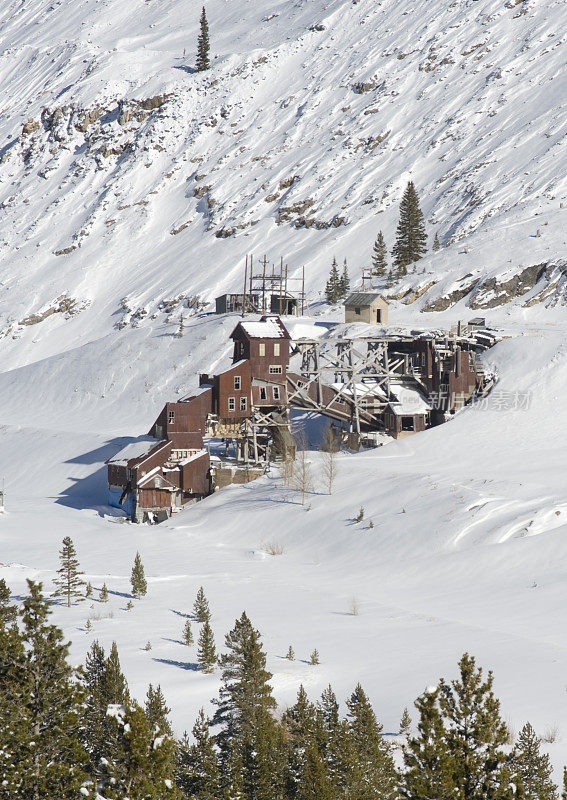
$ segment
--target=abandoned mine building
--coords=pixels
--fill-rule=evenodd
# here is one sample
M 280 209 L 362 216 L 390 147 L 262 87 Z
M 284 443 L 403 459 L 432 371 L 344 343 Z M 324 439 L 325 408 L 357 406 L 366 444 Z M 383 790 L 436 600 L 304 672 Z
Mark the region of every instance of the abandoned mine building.
M 351 293 L 346 299 L 344 303 L 345 309 L 345 322 L 363 322 L 369 324 L 381 324 L 386 325 L 388 321 L 388 302 L 379 293 L 359 291 Z
M 159 522 L 193 502 L 230 483 L 245 483 L 264 473 L 271 460 L 294 460 L 295 442 L 291 432 L 290 408 L 299 408 L 326 416 L 350 446 L 358 446 L 363 437 L 383 433 L 399 439 L 440 423 L 470 400 L 474 395 L 490 389 L 490 377 L 485 374 L 476 352 L 486 347 L 487 331 L 473 332 L 466 337 L 426 333 L 368 336 L 349 339 L 339 335 L 293 341 L 280 316 L 266 315 L 257 320 L 241 319 L 232 331 L 233 351 L 232 364 L 216 375 L 200 374 L 198 388 L 186 398 L 165 404 L 147 434 L 130 443 L 108 461 L 109 504 L 125 511 L 136 522 Z M 387 305 L 379 295 L 363 293 L 358 308 L 379 317 L 387 314 Z M 289 371 L 291 355 L 296 359 L 294 371 Z

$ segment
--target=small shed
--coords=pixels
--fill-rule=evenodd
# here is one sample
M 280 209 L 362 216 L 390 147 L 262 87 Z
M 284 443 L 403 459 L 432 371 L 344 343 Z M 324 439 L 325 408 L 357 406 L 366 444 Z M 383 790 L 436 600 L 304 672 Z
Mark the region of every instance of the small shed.
M 214 313 L 221 314 L 235 312 L 242 312 L 244 303 L 245 295 L 241 293 L 228 293 L 220 296 L 215 299 L 216 308 Z M 246 295 L 247 307 L 258 308 L 258 296 L 253 294 L 251 295 Z
M 298 315 L 298 300 L 288 294 L 287 295 L 281 294 L 272 294 L 270 298 L 270 312 L 273 314 L 280 314 L 286 316 Z
M 469 329 L 471 330 L 486 329 L 486 318 L 476 317 L 469 320 L 467 324 Z
M 371 292 L 354 292 L 348 296 L 344 303 L 345 309 L 345 322 L 364 322 L 370 324 L 387 324 L 388 320 L 388 310 L 389 304 L 380 294 Z

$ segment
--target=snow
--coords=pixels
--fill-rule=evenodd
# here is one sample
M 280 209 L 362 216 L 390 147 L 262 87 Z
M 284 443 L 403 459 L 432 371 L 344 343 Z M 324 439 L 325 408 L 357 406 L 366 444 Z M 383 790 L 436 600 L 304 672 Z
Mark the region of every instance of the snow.
M 18 599 L 26 594 L 26 577 L 42 581 L 51 592 L 63 536 L 70 535 L 95 594 L 106 581 L 110 602 L 54 607 L 54 619 L 72 642 L 72 661 L 79 664 L 95 638 L 108 650 L 115 639 L 133 696 L 142 700 L 149 682 L 162 686 L 177 734 L 190 729 L 197 713 L 219 689 L 219 675 L 198 673 L 195 650 L 180 643 L 182 625 L 202 584 L 210 601 L 217 647 L 244 608 L 263 635 L 277 701 L 291 703 L 301 682 L 313 698 L 330 682 L 343 700 L 360 680 L 388 731 L 396 731 L 404 707 L 441 676 L 451 677 L 464 650 L 493 672 L 504 715 L 517 731 L 529 719 L 539 735 L 557 724 L 560 736 L 548 748 L 559 780 L 567 755 L 566 673 L 567 521 L 565 490 L 567 415 L 560 408 L 567 391 L 566 255 L 567 157 L 564 124 L 565 2 L 528 0 L 510 9 L 502 0 L 390 2 L 260 0 L 247 5 L 208 0 L 214 67 L 206 74 L 191 74 L 200 8 L 190 15 L 180 1 L 90 0 L 5 0 L 0 9 L 2 114 L 0 123 L 0 476 L 5 479 L 5 512 L 0 517 L 0 573 Z M 335 492 L 325 495 L 318 453 L 310 454 L 316 487 L 304 508 L 273 466 L 266 478 L 222 490 L 158 526 L 135 526 L 108 504 L 105 461 L 148 430 L 166 401 L 189 395 L 200 373 L 214 374 L 230 366 L 235 318 L 195 310 L 189 302 L 243 289 L 245 254 L 288 262 L 290 278 L 305 273 L 310 316 L 284 321 L 293 337 L 376 333 L 378 326 L 343 326 L 344 308 L 330 310 L 321 299 L 332 258 L 347 259 L 354 291 L 379 229 L 392 247 L 402 191 L 411 178 L 418 189 L 431 242 L 436 230 L 445 246 L 390 289 L 389 330 L 440 330 L 480 314 L 507 336 L 482 358 L 500 377 L 493 394 L 437 428 L 358 454 L 340 454 Z M 468 283 L 505 279 L 537 263 L 550 265 L 550 277 L 505 305 L 474 308 L 463 298 L 439 313 L 424 311 L 428 301 Z M 161 109 L 120 126 L 119 101 L 171 95 Z M 128 611 L 131 568 L 137 550 L 145 564 L 149 592 Z M 71 106 L 103 109 L 103 116 L 81 133 Z M 66 107 L 51 129 L 39 119 L 43 108 Z M 436 282 L 411 304 L 403 293 Z M 287 221 L 283 209 L 314 201 Z M 25 137 L 20 130 L 31 116 L 40 126 Z M 75 313 L 61 309 L 61 296 L 76 300 Z M 306 664 L 314 646 L 321 652 L 320 666 Z M 281 543 L 283 554 L 267 556 L 269 542 Z M 32 325 L 21 322 L 50 309 L 54 312 Z M 299 656 L 294 663 L 284 659 L 290 642 Z M 360 601 L 360 615 L 348 613 L 353 595 Z M 300 216 L 332 227 L 304 227 Z M 362 524 L 353 521 L 361 505 L 366 511 Z M 360 94 L 353 85 L 378 83 Z M 185 335 L 176 337 L 182 312 Z
M 109 459 L 109 463 L 122 466 L 126 466 L 128 461 L 140 458 L 150 452 L 161 441 L 149 436 L 139 436 L 136 440 L 128 444 Z
M 395 381 L 390 381 L 390 387 L 391 391 L 398 401 L 390 404 L 393 412 L 397 415 L 405 415 L 426 414 L 431 410 L 432 406 L 425 396 L 417 389 L 411 386 L 399 383 Z
M 278 323 L 271 319 L 257 322 L 244 322 L 240 323 L 243 330 L 252 338 L 265 338 L 274 339 L 285 338 L 285 331 Z

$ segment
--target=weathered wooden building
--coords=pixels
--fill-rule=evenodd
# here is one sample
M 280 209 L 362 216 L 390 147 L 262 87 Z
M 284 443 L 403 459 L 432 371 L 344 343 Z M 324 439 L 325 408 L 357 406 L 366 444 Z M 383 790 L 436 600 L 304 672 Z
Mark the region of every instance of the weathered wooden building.
M 345 322 L 363 322 L 369 324 L 387 324 L 388 320 L 388 310 L 389 304 L 380 294 L 372 292 L 354 292 L 349 295 L 344 302 L 345 310 Z

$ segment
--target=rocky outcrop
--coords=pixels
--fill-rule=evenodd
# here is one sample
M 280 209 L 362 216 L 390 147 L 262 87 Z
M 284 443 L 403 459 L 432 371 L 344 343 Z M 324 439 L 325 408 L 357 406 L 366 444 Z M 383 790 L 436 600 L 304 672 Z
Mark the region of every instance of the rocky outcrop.
M 469 302 L 469 306 L 473 309 L 486 309 L 502 305 L 529 292 L 545 274 L 547 265 L 545 263 L 531 266 L 524 269 L 519 273 L 504 281 L 500 281 L 495 277 L 485 280 L 477 289 Z
M 444 311 L 468 295 L 477 285 L 478 281 L 466 282 L 471 276 L 469 275 L 463 277 L 460 282 L 462 284 L 446 295 L 443 295 L 430 301 L 424 306 L 423 311 L 429 312 Z

